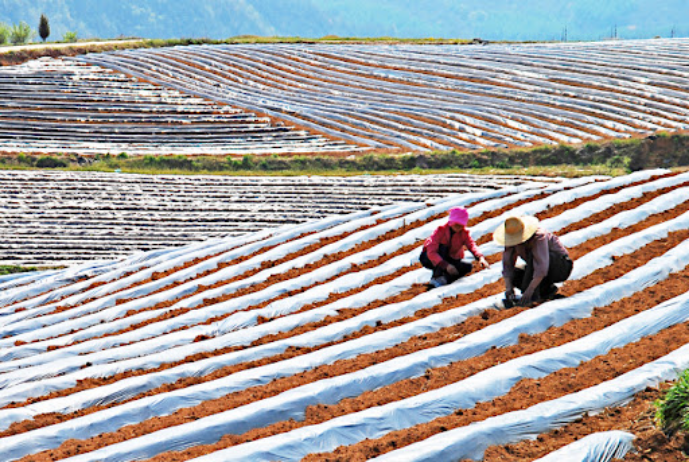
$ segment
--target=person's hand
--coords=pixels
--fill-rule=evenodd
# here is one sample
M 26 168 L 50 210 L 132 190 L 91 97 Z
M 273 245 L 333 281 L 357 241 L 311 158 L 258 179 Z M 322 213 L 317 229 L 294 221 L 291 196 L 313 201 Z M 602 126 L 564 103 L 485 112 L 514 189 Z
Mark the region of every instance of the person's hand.
M 446 271 L 452 276 L 458 276 L 459 274 L 459 273 L 455 266 L 451 264 L 448 264 Z
M 479 260 L 479 264 L 481 265 L 483 269 L 487 269 L 490 266 L 488 262 L 485 258 L 486 257 L 481 257 Z
M 534 291 L 534 289 L 530 287 L 525 290 L 525 291 L 522 295 L 521 299 L 520 300 L 520 305 L 524 307 L 530 306 L 531 305 Z
M 510 301 L 514 301 L 515 297 L 515 294 L 513 289 L 512 288 L 508 288 L 505 292 L 505 298 Z

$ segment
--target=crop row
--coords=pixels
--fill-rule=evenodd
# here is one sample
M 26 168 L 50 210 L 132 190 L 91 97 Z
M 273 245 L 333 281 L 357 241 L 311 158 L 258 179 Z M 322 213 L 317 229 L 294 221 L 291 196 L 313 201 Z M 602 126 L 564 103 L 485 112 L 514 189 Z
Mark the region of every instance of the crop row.
M 685 130 L 689 108 L 685 102 L 689 83 L 685 58 L 686 39 L 565 44 L 497 45 L 478 47 L 400 45 L 276 45 L 189 46 L 151 50 L 121 51 L 75 58 L 81 62 L 96 64 L 182 91 L 270 115 L 361 146 L 398 148 L 411 150 L 504 148 L 628 137 L 657 131 Z
M 516 177 L 488 177 L 478 181 L 466 175 L 445 175 L 392 177 L 364 176 L 345 178 L 328 177 L 272 178 L 147 175 L 77 172 L 4 171 L 0 175 L 0 219 L 0 229 L 7 236 L 0 245 L 0 261 L 6 264 L 35 265 L 62 265 L 87 261 L 121 258 L 136 252 L 187 244 L 205 239 L 233 236 L 287 224 L 294 224 L 335 214 L 344 214 L 402 201 L 422 201 L 462 192 L 488 190 L 530 182 Z
M 529 439 L 577 419 L 581 414 L 628 402 L 636 394 L 667 379 L 686 366 L 689 232 L 689 176 L 655 169 L 613 179 L 595 177 L 461 194 L 427 202 L 395 205 L 168 250 L 114 264 L 0 281 L 0 358 L 0 457 L 4 460 L 300 460 L 359 460 L 387 453 L 389 460 L 456 460 L 481 457 L 487 447 Z M 494 309 L 501 294 L 499 248 L 489 241 L 494 227 L 511 214 L 537 215 L 544 227 L 559 234 L 575 261 L 575 270 L 560 290 L 566 297 L 532 308 Z M 448 207 L 466 205 L 471 215 L 470 230 L 493 265 L 441 289 L 426 291 L 424 283 L 430 274 L 416 263 L 421 242 L 434 228 L 445 221 Z

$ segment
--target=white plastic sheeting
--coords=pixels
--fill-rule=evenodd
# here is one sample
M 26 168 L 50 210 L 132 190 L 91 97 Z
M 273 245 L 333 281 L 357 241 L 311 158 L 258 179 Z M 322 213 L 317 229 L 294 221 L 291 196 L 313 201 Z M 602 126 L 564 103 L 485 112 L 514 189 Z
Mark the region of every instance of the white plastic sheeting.
M 150 343 L 156 351 L 164 351 L 163 355 L 141 357 L 137 360 L 121 362 L 105 367 L 91 368 L 76 375 L 85 378 L 82 374 L 89 373 L 101 376 L 123 371 L 130 367 L 151 367 L 199 352 L 232 345 L 247 344 L 263 335 L 271 333 L 271 329 L 283 331 L 336 314 L 338 309 L 359 306 L 370 301 L 370 297 L 378 298 L 388 296 L 421 279 L 426 271 L 419 270 L 385 284 L 375 286 L 363 292 L 314 310 L 294 316 L 278 319 L 254 328 L 246 329 L 235 335 L 223 335 L 211 341 L 171 349 L 169 345 L 187 344 L 200 335 L 216 336 L 247 325 L 255 317 L 253 312 L 239 313 L 215 324 L 195 327 L 132 347 L 127 347 L 79 357 L 75 359 L 61 362 L 61 367 L 50 373 L 64 373 L 79 367 L 87 362 L 93 365 L 126 358 L 129 350 L 137 356 L 144 355 Z M 455 284 L 419 296 L 411 300 L 366 313 L 351 320 L 323 329 L 323 333 L 315 333 L 315 338 L 322 342 L 335 340 L 366 325 L 373 325 L 378 321 L 387 322 L 409 315 L 418 310 L 436 305 L 444 298 L 472 291 L 500 277 L 499 263 L 490 270 L 471 275 Z M 75 347 L 52 352 L 25 360 L 9 362 L 0 367 L 7 370 L 22 366 L 42 364 L 47 361 L 64 360 L 82 350 Z M 293 342 L 298 345 L 314 345 L 313 340 L 305 340 L 314 334 L 306 334 L 296 339 L 283 341 L 257 348 L 253 360 L 270 353 L 276 354 Z M 25 381 L 32 377 L 43 377 L 47 374 L 43 368 L 35 369 L 25 369 L 18 374 L 7 375 L 4 379 Z M 42 392 L 78 380 L 73 373 L 45 383 L 36 384 Z M 417 258 L 413 252 L 390 261 L 385 264 L 396 265 L 395 260 L 403 261 L 407 258 Z M 632 214 L 637 218 L 644 216 L 643 210 L 634 210 L 620 214 L 621 217 Z M 641 233 L 638 241 L 641 245 L 654 235 L 655 231 L 647 234 Z M 278 314 L 269 306 L 258 312 L 265 316 Z M 614 245 L 609 252 L 610 245 L 597 251 L 606 255 L 615 254 Z M 0 393 L 6 399 L 17 400 L 16 390 L 9 393 Z M 602 224 L 600 234 L 607 232 L 609 228 Z M 570 220 L 577 221 L 582 218 L 570 214 Z M 238 355 L 246 360 L 249 350 Z M 428 325 L 434 327 L 438 321 L 433 321 Z M 162 344 L 169 347 L 161 349 L 157 346 Z M 205 366 L 205 373 L 210 372 L 209 366 Z M 228 362 L 230 357 L 224 356 L 223 361 Z M 28 393 L 26 387 L 21 393 Z M 488 202 L 480 205 L 488 207 Z M 647 205 L 638 208 L 644 209 Z
M 149 337 L 164 333 L 178 327 L 197 323 L 209 317 L 225 313 L 227 308 L 236 311 L 241 308 L 255 304 L 295 288 L 294 281 L 286 281 L 269 287 L 262 291 L 188 313 L 168 321 L 147 326 L 145 334 Z M 353 256 L 297 278 L 296 281 L 302 284 L 311 283 L 317 275 L 322 278 L 327 278 L 340 268 L 348 268 L 351 263 L 358 263 L 392 251 L 397 247 L 427 236 L 444 218 L 407 233 L 392 243 L 383 243 L 365 252 Z M 109 337 L 36 356 L 0 365 L 0 370 L 6 370 L 70 356 L 134 341 L 142 340 L 143 333 L 136 331 L 123 334 L 116 337 Z M 51 344 L 69 342 L 94 335 L 94 331 L 100 334 L 115 331 L 142 319 L 147 319 L 157 313 L 149 311 L 138 315 L 131 316 L 119 321 L 102 326 L 98 325 L 90 329 L 43 342 L 8 348 L 4 353 L 8 357 L 18 358 L 34 352 L 41 351 Z M 145 350 L 143 343 L 138 343 L 136 355 L 158 351 L 193 340 L 192 331 L 187 330 L 181 334 L 157 338 L 145 344 L 154 350 Z M 555 194 L 539 201 L 529 210 L 536 210 L 577 197 L 576 188 Z M 582 186 L 586 195 L 632 181 L 641 176 L 629 175 L 628 177 Z M 234 323 L 238 327 L 245 327 L 248 319 L 256 319 L 253 313 L 239 313 L 237 322 L 233 319 L 225 321 L 222 325 L 226 329 Z M 505 202 L 513 202 L 514 196 L 506 199 L 478 204 L 477 208 L 490 210 Z M 134 301 L 115 307 L 120 314 L 132 308 Z M 564 182 L 546 189 L 557 190 L 573 184 Z M 572 183 L 579 184 L 591 181 L 586 179 L 579 179 Z M 216 335 L 219 333 L 214 326 L 211 334 Z M 495 280 L 500 275 L 496 273 L 491 276 Z M 47 328 L 36 334 L 45 334 Z M 110 353 L 100 356 L 111 358 Z M 122 356 L 124 349 L 120 349 L 118 354 Z M 56 326 L 64 331 L 66 326 Z M 522 194 L 533 194 L 532 190 Z M 478 233 L 481 225 L 476 227 Z M 9 342 L 14 339 L 9 339 L 4 342 Z
M 389 453 L 379 458 L 380 461 L 400 462 L 472 459 L 481 461 L 485 449 L 490 446 L 515 443 L 527 439 L 532 439 L 541 434 L 579 419 L 584 414 L 597 414 L 606 408 L 624 405 L 631 401 L 635 395 L 648 387 L 654 387 L 665 381 L 676 379 L 681 373 L 689 367 L 689 345 L 686 345 L 665 356 L 614 379 L 576 393 L 554 400 L 544 402 L 522 411 L 512 412 L 432 437 L 426 440 Z M 194 460 L 207 462 L 212 459 L 199 458 Z
M 69 268 L 48 273 L 42 277 L 34 279 L 31 283 L 2 291 L 0 295 L 0 301 L 3 305 L 13 303 L 20 300 L 38 295 L 50 290 L 69 284 L 74 283 L 84 278 L 92 277 L 112 269 L 120 263 L 116 261 L 93 261 Z M 140 254 L 137 258 L 143 258 Z
M 205 271 L 215 269 L 219 264 L 276 245 L 280 246 L 260 256 L 204 278 L 194 280 L 157 295 L 154 300 L 169 300 L 194 290 L 201 284 L 216 280 L 229 272 L 236 274 L 249 270 L 272 258 L 279 258 L 287 253 L 298 250 L 322 238 L 354 230 L 360 227 L 419 209 L 425 205 L 414 203 L 388 206 L 347 215 L 339 215 L 298 225 L 291 225 L 275 230 L 267 230 L 226 240 L 217 246 L 200 250 L 193 247 L 176 259 L 166 260 L 153 267 L 85 293 L 33 310 L 29 313 L 21 312 L 0 319 L 0 335 L 16 335 L 28 331 L 27 339 L 36 340 L 51 335 L 47 330 L 35 331 L 41 328 L 79 317 L 86 323 L 84 315 L 114 306 L 119 299 L 139 298 L 175 282 L 187 280 Z M 132 284 L 150 277 L 153 273 L 164 271 L 194 259 L 222 252 L 222 254 L 162 278 L 128 289 Z M 51 313 L 57 305 L 69 306 L 92 298 L 96 299 L 74 309 L 40 317 L 35 314 Z M 135 303 L 140 308 L 143 298 L 126 305 L 130 310 Z M 292 242 L 282 243 L 308 233 L 314 233 Z M 0 341 L 0 347 L 8 344 Z M 106 319 L 105 315 L 96 322 Z M 118 292 L 109 296 L 104 296 L 113 292 Z
M 450 352 L 461 344 L 461 349 L 475 352 L 486 344 L 481 339 L 488 339 L 495 345 L 496 331 L 512 330 L 512 341 L 497 341 L 497 347 L 514 342 L 520 333 L 540 332 L 575 318 L 588 316 L 594 306 L 608 304 L 658 281 L 670 273 L 684 268 L 689 252 L 689 241 L 618 280 L 602 285 L 583 293 L 564 300 L 547 303 L 505 321 L 464 337 L 456 342 L 391 360 L 357 372 L 316 382 L 225 412 L 116 444 L 76 457 L 74 461 L 121 461 L 151 457 L 158 453 L 217 441 L 226 433 L 237 434 L 278 421 L 292 418 L 300 420 L 307 405 L 335 403 L 345 397 L 359 395 L 361 388 L 371 390 L 403 378 L 422 375 L 428 368 L 438 367 L 467 357 L 467 355 L 456 356 Z M 574 367 L 597 356 L 689 319 L 689 294 L 684 294 L 658 306 L 568 344 L 512 360 L 481 372 L 454 384 L 393 403 L 332 419 L 326 422 L 236 446 L 210 455 L 205 460 L 244 460 L 249 461 L 298 460 L 310 453 L 332 450 L 341 445 L 353 444 L 366 438 L 377 438 L 391 431 L 423 423 L 448 414 L 459 408 L 471 408 L 478 402 L 490 400 L 505 393 L 523 378 L 539 378 L 566 367 Z M 40 447 L 43 440 L 38 429 L 15 440 L 8 439 L 3 446 L 16 451 L 23 451 L 29 441 Z M 118 418 L 103 412 L 99 431 L 108 431 L 108 422 Z M 388 381 L 376 383 L 377 372 L 387 375 Z M 447 460 L 448 453 L 444 453 L 425 460 Z M 52 441 L 56 433 L 54 428 L 45 441 Z M 416 363 L 413 357 L 425 357 L 424 361 Z M 73 422 L 66 431 L 75 431 Z M 151 406 L 158 404 L 162 398 L 158 398 Z M 412 366 L 416 372 L 407 374 Z M 463 458 L 453 455 L 456 461 Z
M 72 318 L 83 312 L 90 312 L 97 306 L 115 304 L 113 298 L 120 297 L 121 292 L 103 300 L 97 300 L 68 311 L 12 324 L 0 329 L 3 335 L 26 332 L 0 341 L 0 346 L 8 347 L 0 355 L 4 358 L 16 358 L 47 349 L 48 345 L 65 344 L 119 330 L 130 325 L 180 307 L 194 306 L 207 298 L 232 292 L 265 280 L 272 275 L 307 264 L 331 253 L 342 250 L 415 220 L 422 220 L 441 212 L 454 205 L 465 205 L 479 199 L 500 196 L 502 192 L 468 194 L 445 200 L 434 206 L 357 233 L 303 256 L 264 270 L 250 277 L 224 286 L 217 290 L 205 291 L 198 296 L 183 300 L 168 308 L 147 311 L 102 325 L 100 321 L 116 319 L 131 310 L 145 308 L 159 302 L 174 299 L 194 291 L 201 285 L 207 285 L 234 276 L 254 267 L 278 254 L 282 256 L 293 247 L 302 246 L 300 241 L 278 247 L 257 257 L 226 268 L 201 279 L 197 279 L 157 294 L 128 302 L 88 316 L 83 316 L 70 321 L 46 326 L 53 318 L 59 320 Z M 409 232 L 400 238 L 380 244 L 373 248 L 330 264 L 294 279 L 273 285 L 264 290 L 182 315 L 168 321 L 148 326 L 144 332 L 132 332 L 124 335 L 140 340 L 146 335 L 150 337 L 187 325 L 261 302 L 304 285 L 309 285 L 319 280 L 327 279 L 349 268 L 353 264 L 363 263 L 424 237 L 432 231 L 433 225 L 428 224 Z M 537 194 L 539 190 L 529 190 L 521 194 L 494 201 L 484 207 L 499 207 L 519 199 Z M 18 347 L 12 346 L 16 340 L 31 341 L 83 328 L 93 327 L 57 338 Z M 573 183 L 565 182 L 546 188 L 554 190 L 588 181 L 579 179 Z M 114 337 L 98 341 L 101 347 L 121 343 Z M 344 223 L 330 233 L 342 232 L 341 228 L 357 228 L 351 224 Z M 323 234 L 304 237 L 309 242 L 317 242 Z M 436 226 L 447 218 L 443 218 L 434 222 Z M 144 290 L 136 286 L 133 291 Z M 204 261 L 205 267 L 212 264 Z
M 9 324 L 25 317 L 38 315 L 59 305 L 69 306 L 90 298 L 102 296 L 113 290 L 118 290 L 122 283 L 108 283 L 125 275 L 130 272 L 137 272 L 131 276 L 121 279 L 133 283 L 149 277 L 154 271 L 163 271 L 185 261 L 185 256 L 192 255 L 196 258 L 201 257 L 240 245 L 247 240 L 247 236 L 225 240 L 213 239 L 189 245 L 183 247 L 147 252 L 151 260 L 137 259 L 136 263 L 128 259 L 117 265 L 117 268 L 108 271 L 96 277 L 47 292 L 39 296 L 14 304 L 10 308 L 0 309 L 0 324 Z M 21 316 L 10 316 L 16 313 L 18 309 L 25 309 L 37 307 L 43 305 L 41 310 L 25 310 Z M 263 239 L 271 233 L 266 232 L 262 237 L 260 232 L 250 236 L 249 239 Z M 107 283 L 95 289 L 83 291 L 94 283 Z M 46 306 L 45 304 L 53 302 L 55 299 L 60 301 Z
M 345 214 L 380 206 L 409 201 L 423 203 L 429 199 L 470 192 L 486 191 L 534 182 L 559 183 L 560 178 L 521 177 L 506 175 L 472 176 L 465 174 L 411 175 L 388 176 L 366 175 L 346 177 L 264 177 L 151 175 L 98 172 L 26 171 L 2 171 L 0 175 L 0 201 L 4 206 L 0 232 L 5 238 L 0 243 L 0 260 L 25 266 L 41 265 L 60 266 L 76 264 L 91 259 L 119 259 L 128 257 L 138 249 L 143 251 L 184 245 L 207 238 L 223 238 L 256 232 L 288 223 L 299 223 L 336 214 Z M 0 107 L 0 120 L 4 114 Z
M 225 108 L 217 104 L 167 88 L 156 87 L 150 83 L 137 82 L 122 74 L 117 74 L 96 66 L 85 66 L 68 59 L 36 60 L 30 71 L 24 66 L 0 71 L 0 93 L 5 107 L 26 111 L 33 108 L 65 109 L 78 114 L 89 111 L 130 112 L 143 123 L 132 125 L 116 120 L 112 123 L 103 123 L 97 119 L 83 120 L 89 116 L 70 120 L 65 124 L 64 116 L 52 111 L 37 120 L 33 117 L 0 120 L 0 148 L 4 150 L 20 150 L 30 145 L 38 152 L 61 150 L 68 152 L 94 153 L 99 152 L 169 153 L 206 154 L 210 152 L 229 153 L 357 151 L 360 147 L 294 128 L 274 125 L 269 119 L 246 113 L 237 118 L 238 110 Z M 183 117 L 197 114 L 214 115 L 213 131 L 197 117 Z M 160 114 L 173 114 L 166 120 L 160 120 Z
M 481 354 L 491 348 L 514 344 L 522 333 L 536 333 L 575 319 L 589 316 L 594 307 L 607 305 L 654 284 L 684 267 L 689 253 L 689 243 L 684 243 L 645 265 L 616 280 L 593 288 L 567 299 L 550 302 L 464 337 L 455 342 L 404 356 L 352 373 L 308 384 L 274 397 L 172 429 L 161 431 L 121 445 L 116 445 L 95 453 L 104 460 L 150 457 L 163 448 L 178 444 L 184 447 L 212 442 L 223 432 L 239 433 L 283 419 L 302 418 L 306 406 L 321 403 L 329 404 L 401 380 L 422 374 L 425 370 Z M 400 412 L 407 416 L 398 425 L 456 409 L 457 394 L 467 393 L 475 399 L 485 400 L 497 393 L 504 393 L 525 374 L 543 374 L 590 358 L 615 346 L 620 346 L 684 320 L 689 316 L 689 293 L 607 329 L 562 347 L 515 360 L 492 369 L 458 391 L 450 386 L 447 398 L 442 391 L 425 394 L 425 405 L 411 410 L 394 411 L 392 421 Z M 167 394 L 145 398 L 48 428 L 31 432 L 33 445 L 51 444 L 74 435 L 84 436 L 91 429 L 103 432 L 156 415 L 169 414 L 176 409 L 289 375 L 354 354 L 366 352 L 367 337 L 281 362 L 237 373 L 228 377 Z M 36 412 L 46 412 L 50 403 L 28 406 L 33 411 L 11 410 L 2 414 L 5 426 L 17 419 L 25 418 Z M 17 450 L 26 446 L 26 434 L 4 442 Z M 388 331 L 372 335 L 397 345 L 400 339 Z M 338 423 L 334 425 L 328 440 L 337 443 Z M 375 428 L 401 428 L 386 420 Z M 77 397 L 68 397 L 61 400 L 66 404 L 75 398 L 83 399 L 87 393 Z M 304 444 L 303 451 L 312 452 L 315 447 Z M 507 371 L 494 383 L 495 375 L 502 370 Z M 350 430 L 358 428 L 348 420 Z M 409 329 L 404 325 L 391 331 Z M 449 406 L 443 399 L 455 400 Z M 611 252 L 601 251 L 605 259 Z M 111 459 L 105 454 L 120 454 Z M 398 405 L 407 406 L 406 399 Z M 312 357 L 315 363 L 312 367 L 309 363 Z M 466 397 L 458 401 L 467 404 Z M 357 431 L 340 433 L 361 434 Z M 426 409 L 419 416 L 418 409 Z M 360 344 L 362 351 L 353 347 Z
M 623 59 L 610 61 L 604 66 L 589 63 L 579 65 L 595 71 L 593 77 L 564 59 L 537 57 L 537 47 L 481 47 L 480 57 L 475 50 L 441 46 L 430 49 L 407 45 L 378 47 L 346 46 L 333 55 L 330 46 L 261 46 L 189 47 L 143 52 L 138 51 L 86 57 L 82 59 L 221 101 L 227 101 L 278 116 L 282 112 L 299 114 L 307 125 L 368 145 L 380 142 L 425 148 L 438 148 L 437 139 L 455 146 L 496 145 L 496 140 L 516 144 L 569 142 L 597 137 L 588 131 L 602 132 L 590 126 L 603 126 L 610 131 L 606 136 L 627 137 L 642 130 L 657 130 L 662 127 L 681 128 L 686 125 L 676 119 L 686 113 L 679 92 L 662 87 L 682 85 L 682 81 L 665 74 L 659 77 L 645 69 L 633 69 L 619 64 Z M 414 117 L 420 114 L 457 121 L 457 133 L 448 132 L 442 121 L 420 122 Z M 472 81 L 460 81 L 446 77 L 446 73 L 453 73 L 460 66 Z M 576 49 L 594 62 L 604 50 Z M 357 116 L 349 126 L 342 123 L 353 111 Z M 623 87 L 625 94 L 614 96 L 610 91 Z
M 633 440 L 636 439 L 634 435 L 630 433 L 622 431 L 609 431 L 591 434 L 543 457 L 533 462 L 608 462 L 614 459 L 621 459 L 630 451 L 634 450 Z

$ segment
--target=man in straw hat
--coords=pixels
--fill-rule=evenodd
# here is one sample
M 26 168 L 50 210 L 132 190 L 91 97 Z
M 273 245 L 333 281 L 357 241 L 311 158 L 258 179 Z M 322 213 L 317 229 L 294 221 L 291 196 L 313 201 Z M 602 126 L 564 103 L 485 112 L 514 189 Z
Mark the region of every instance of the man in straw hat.
M 551 299 L 556 296 L 557 290 L 555 283 L 565 281 L 571 273 L 573 264 L 566 249 L 555 235 L 539 227 L 539 222 L 536 217 L 528 216 L 508 217 L 494 232 L 493 237 L 495 242 L 505 247 L 502 260 L 503 266 L 503 273 L 506 289 L 506 306 L 511 306 L 515 300 L 514 288 L 519 288 L 522 294 L 520 302 L 521 306 L 527 306 L 545 299 Z M 525 264 L 519 267 L 517 263 L 517 257 L 521 258 Z
M 479 250 L 466 227 L 469 219 L 468 211 L 461 206 L 450 209 L 448 222 L 438 227 L 429 238 L 425 241 L 420 259 L 421 263 L 425 268 L 433 270 L 433 275 L 429 283 L 429 287 L 436 288 L 455 281 L 469 273 L 472 268 L 472 263 L 462 261 L 465 246 L 485 269 L 490 265 Z

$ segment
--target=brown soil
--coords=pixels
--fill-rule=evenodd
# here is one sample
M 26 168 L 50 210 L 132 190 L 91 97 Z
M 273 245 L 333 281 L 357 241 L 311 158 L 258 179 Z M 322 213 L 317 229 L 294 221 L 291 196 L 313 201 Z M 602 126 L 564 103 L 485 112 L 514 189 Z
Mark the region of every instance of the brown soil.
M 262 429 L 258 429 L 241 436 L 226 437 L 214 449 L 289 430 L 300 426 L 312 424 L 340 415 L 397 400 L 452 383 L 498 362 L 564 343 L 597 330 L 618 320 L 659 303 L 656 299 L 669 298 L 672 288 L 689 287 L 689 271 L 676 277 L 664 287 L 657 290 L 647 290 L 649 298 L 637 297 L 617 303 L 596 312 L 590 319 L 573 321 L 558 329 L 561 333 L 553 335 L 553 329 L 539 336 L 523 336 L 519 345 L 498 350 L 492 350 L 483 356 L 432 371 L 422 378 L 407 380 L 338 404 L 334 406 L 316 406 L 308 409 L 306 422 L 284 422 Z M 379 354 L 363 355 L 352 360 L 341 361 L 331 366 L 324 366 L 293 377 L 277 380 L 266 386 L 244 391 L 192 408 L 182 410 L 167 418 L 160 418 L 135 426 L 127 427 L 114 434 L 99 437 L 97 441 L 90 440 L 64 444 L 61 448 L 73 453 L 76 443 L 84 451 L 100 446 L 99 441 L 105 441 L 109 444 L 171 425 L 186 422 L 191 416 L 198 418 L 271 396 L 287 389 L 327 377 L 338 375 L 389 359 L 390 351 L 387 358 Z M 678 234 L 654 247 L 649 246 L 635 255 L 620 258 L 611 268 L 599 270 L 586 281 L 571 281 L 571 291 L 578 291 L 575 287 L 578 283 L 585 287 L 619 277 L 623 273 L 681 242 L 689 236 L 689 232 Z M 511 315 L 520 310 L 500 312 L 489 310 L 488 315 L 477 316 L 460 325 L 446 330 L 443 340 L 416 339 L 418 350 L 451 341 L 494 322 L 502 315 Z M 392 357 L 414 351 L 404 343 L 390 350 L 396 350 Z M 200 455 L 200 448 L 195 448 L 186 452 L 195 456 Z M 46 416 L 50 420 L 55 419 L 62 420 L 68 417 Z M 475 329 L 465 328 L 473 322 Z M 189 382 L 177 386 L 190 386 Z M 56 456 L 58 450 L 49 452 Z M 183 459 L 164 459 L 169 460 L 187 460 Z
M 209 256 L 196 258 L 176 267 L 160 272 L 154 272 L 150 277 L 132 284 L 128 286 L 109 293 L 108 295 L 112 295 L 161 279 L 177 272 L 188 268 L 220 255 L 222 253 L 218 253 Z M 52 311 L 43 315 L 44 316 L 60 313 L 86 304 L 95 300 L 96 296 L 82 301 L 76 304 L 59 306 Z M 97 287 L 112 283 L 118 280 L 124 279 L 138 271 L 134 271 L 124 274 L 119 278 L 108 281 L 103 281 L 92 284 L 83 291 L 85 292 Z M 60 299 L 63 300 L 69 297 L 69 295 Z M 176 282 L 181 284 L 187 281 Z
M 436 419 L 429 423 L 416 426 L 406 430 L 392 432 L 380 439 L 366 441 L 344 448 L 339 448 L 329 454 L 316 454 L 308 456 L 304 460 L 350 461 L 365 460 L 404 446 L 423 440 L 438 433 L 509 412 L 524 409 L 542 402 L 559 398 L 613 379 L 623 374 L 666 355 L 689 342 L 689 324 L 681 324 L 665 330 L 658 334 L 610 352 L 583 364 L 579 367 L 563 369 L 538 380 L 526 379 L 519 382 L 505 395 L 490 402 L 480 403 L 471 409 L 455 411 L 452 415 Z M 183 459 L 169 458 L 165 460 L 175 461 Z
M 661 397 L 663 392 L 669 385 L 665 383 L 656 388 L 648 388 L 637 395 L 633 401 L 626 406 L 606 409 L 601 413 L 594 416 L 584 415 L 577 421 L 539 436 L 534 440 L 526 440 L 522 442 L 510 445 L 489 447 L 485 453 L 484 462 L 508 461 L 513 462 L 529 462 L 546 455 L 592 433 L 614 430 L 629 431 L 643 421 L 648 419 L 648 414 L 653 412 L 653 402 Z M 678 459 L 668 458 L 656 459 L 670 462 Z
M 526 462 L 539 458 L 592 433 L 614 430 L 628 431 L 636 436 L 634 443 L 637 452 L 630 452 L 622 459 L 615 459 L 615 461 L 640 462 L 686 462 L 687 458 L 686 451 L 689 444 L 686 434 L 680 432 L 669 436 L 657 428 L 654 418 L 656 409 L 654 404 L 656 400 L 661 399 L 670 387 L 671 383 L 662 383 L 656 388 L 649 388 L 638 394 L 629 405 L 605 410 L 594 416 L 583 415 L 580 420 L 545 434 L 539 435 L 536 440 L 528 440 L 515 444 L 488 448 L 484 458 L 484 462 Z
M 400 236 L 411 230 L 446 215 L 442 213 L 423 220 L 413 222 L 376 238 L 359 244 L 349 250 L 326 256 L 320 260 L 302 267 L 289 270 L 282 274 L 271 276 L 268 280 L 225 295 L 212 298 L 204 299 L 202 303 L 192 308 L 180 308 L 112 333 L 106 334 L 96 338 L 102 338 L 117 335 L 144 327 L 150 324 L 179 316 L 192 310 L 201 308 L 262 290 L 276 283 L 302 275 L 321 267 Z M 179 301 L 192 296 L 248 277 L 268 268 L 309 253 L 358 231 L 369 228 L 376 225 L 370 225 L 348 233 L 326 239 L 286 256 L 281 260 L 265 262 L 259 267 L 227 280 L 220 281 L 208 286 L 201 285 L 195 292 L 173 300 L 164 301 L 147 308 L 129 311 L 122 317 L 128 317 L 141 312 L 170 307 Z M 420 244 L 416 243 L 404 247 L 396 251 L 361 265 L 353 265 L 350 269 L 328 279 L 302 288 L 291 291 L 257 305 L 246 308 L 243 311 L 261 308 L 275 301 L 292 296 L 345 275 L 374 267 L 385 261 L 410 251 Z M 540 194 L 532 198 L 523 200 L 491 212 L 487 212 L 470 220 L 469 225 L 500 215 L 511 208 L 530 201 L 546 197 L 546 194 Z M 212 318 L 201 324 L 210 324 L 224 319 L 234 313 L 230 313 L 225 315 Z M 73 345 L 81 342 L 75 342 L 68 345 L 53 347 L 55 349 Z M 125 303 L 131 299 L 118 300 L 118 304 Z M 177 330 L 187 329 L 194 326 L 186 326 Z M 376 224 L 380 224 L 384 221 L 378 220 Z M 253 254 L 242 258 L 250 258 Z M 413 270 L 412 266 L 406 270 Z
M 192 296 L 206 290 L 228 284 L 251 276 L 265 269 L 293 259 L 297 255 L 314 251 L 323 246 L 344 238 L 354 233 L 382 223 L 386 220 L 377 220 L 375 224 L 369 225 L 350 232 L 324 239 L 303 249 L 298 252 L 290 254 L 278 260 L 264 262 L 257 268 L 245 272 L 230 279 L 221 281 L 211 286 L 201 285 L 195 292 L 176 299 L 159 303 L 151 307 L 137 310 L 130 310 L 122 318 L 131 316 L 141 312 L 153 310 L 158 308 L 171 306 L 181 300 Z M 173 282 L 150 293 L 151 295 L 166 291 L 190 281 L 199 279 L 262 254 L 278 246 L 274 245 L 260 250 L 248 255 L 242 256 L 227 262 L 222 262 L 215 267 L 186 280 Z M 132 288 L 154 280 L 160 279 L 177 271 L 190 267 L 207 259 L 203 258 L 190 261 L 178 267 L 165 272 L 154 273 L 149 279 L 132 285 L 122 290 Z M 118 299 L 115 305 L 120 305 L 136 299 L 136 298 Z M 79 305 L 63 307 L 57 307 L 54 313 L 71 309 Z M 256 285 L 244 290 L 246 294 L 257 290 Z M 115 333 L 104 335 L 111 336 L 134 329 L 133 328 Z M 294 239 L 307 236 L 313 233 L 306 233 Z M 160 319 L 167 319 L 175 316 L 165 316 Z M 142 325 L 150 324 L 149 321 Z M 36 341 L 44 341 L 44 338 Z
M 298 335 L 330 324 L 354 317 L 368 310 L 409 299 L 427 290 L 424 285 L 417 285 L 404 292 L 384 300 L 376 300 L 365 306 L 355 309 L 344 309 L 336 316 L 330 316 L 320 321 L 308 324 L 286 332 L 281 332 L 263 337 L 246 346 L 230 347 L 191 356 L 179 361 L 163 365 L 154 369 L 143 371 L 128 371 L 109 378 L 87 379 L 80 381 L 77 386 L 49 394 L 44 397 L 30 399 L 26 403 L 30 403 L 74 393 L 86 389 L 114 382 L 130 376 L 137 376 L 170 368 L 181 364 L 224 354 Z M 285 353 L 250 364 L 234 366 L 223 371 L 216 371 L 212 377 L 217 378 L 236 371 L 282 360 L 356 338 L 377 331 L 383 330 L 410 322 L 437 311 L 443 311 L 502 291 L 502 283 L 496 282 L 474 293 L 455 297 L 433 309 L 420 311 L 413 316 L 389 323 L 366 328 L 346 336 L 341 340 L 310 348 L 290 348 Z M 357 292 L 361 289 L 354 289 L 345 293 L 331 296 L 325 301 L 304 306 L 299 312 L 315 308 Z M 573 256 L 586 253 L 599 245 L 594 241 L 583 247 L 581 246 L 570 250 Z M 364 288 L 393 279 L 399 274 L 395 273 L 378 279 L 363 287 Z M 609 218 L 605 212 L 595 215 L 595 220 L 588 221 L 588 225 Z M 626 234 L 626 232 L 617 230 L 616 239 Z M 636 225 L 640 227 L 653 225 L 655 221 Z M 499 259 L 499 254 L 488 259 L 493 262 Z M 491 323 L 504 318 L 504 317 L 493 317 Z M 478 329 L 488 324 L 479 322 Z M 427 336 L 423 336 L 423 343 L 428 342 Z M 438 337 L 443 338 L 444 333 L 440 333 Z M 19 403 L 10 407 L 25 405 Z M 516 310 L 504 313 L 516 313 Z M 608 236 L 601 239 L 609 240 Z M 206 339 L 199 337 L 198 341 Z M 429 343 L 427 347 L 434 346 Z M 468 323 L 464 323 L 465 329 Z

